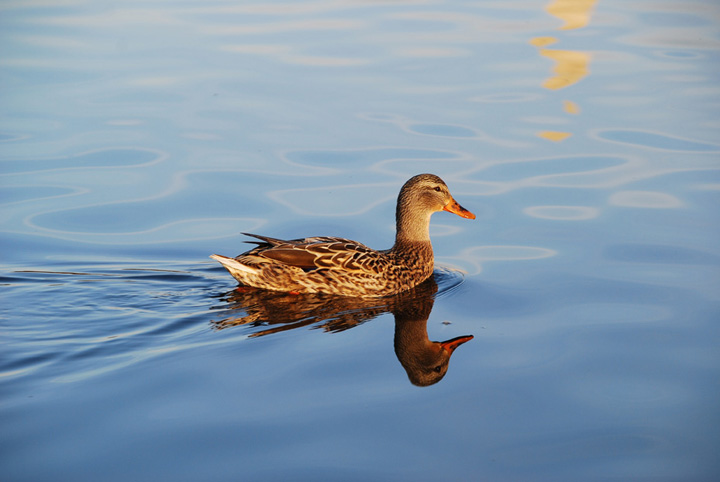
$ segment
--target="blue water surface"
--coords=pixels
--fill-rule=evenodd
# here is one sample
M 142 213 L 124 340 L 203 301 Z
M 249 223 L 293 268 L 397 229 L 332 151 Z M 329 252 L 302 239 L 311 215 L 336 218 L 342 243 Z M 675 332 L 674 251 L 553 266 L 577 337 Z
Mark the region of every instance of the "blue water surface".
M 531 0 L 496 2 L 397 1 L 26 1 L 0 4 L 0 481 L 254 480 L 430 480 L 549 481 L 608 480 L 708 481 L 720 478 L 720 242 L 720 7 L 713 0 L 653 2 Z M 395 200 L 402 182 L 422 171 L 441 175 L 458 201 L 478 216 L 472 221 L 437 212 L 431 226 L 437 269 L 430 283 L 400 297 L 368 301 L 242 290 L 210 254 L 236 255 L 247 248 L 241 231 L 291 238 L 315 235 L 345 236 L 379 249 L 393 244 Z M 431 343 L 470 335 L 447 364 L 427 376 L 417 361 Z

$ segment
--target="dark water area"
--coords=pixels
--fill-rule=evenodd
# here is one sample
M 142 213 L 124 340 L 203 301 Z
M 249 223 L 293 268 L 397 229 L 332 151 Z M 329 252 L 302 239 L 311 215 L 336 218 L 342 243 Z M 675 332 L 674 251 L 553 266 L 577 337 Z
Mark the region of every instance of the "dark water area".
M 408 2 L 104 2 L 33 0 L 0 4 L 0 441 L 0 481 L 88 480 L 594 480 L 711 481 L 720 477 L 720 350 L 720 83 L 720 7 L 711 1 L 655 3 L 606 1 Z M 400 296 L 365 299 L 243 289 L 209 254 L 235 255 L 249 248 L 242 231 L 283 238 L 324 235 L 348 237 L 380 250 L 393 244 L 396 193 L 408 178 L 423 171 L 439 174 L 459 202 L 478 216 L 474 221 L 436 212 L 430 226 L 437 266 L 431 280 Z

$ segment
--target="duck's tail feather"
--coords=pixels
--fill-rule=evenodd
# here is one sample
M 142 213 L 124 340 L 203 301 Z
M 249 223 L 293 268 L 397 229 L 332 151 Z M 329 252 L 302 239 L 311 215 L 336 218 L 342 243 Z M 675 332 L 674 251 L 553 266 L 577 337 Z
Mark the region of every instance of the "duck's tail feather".
M 227 269 L 231 271 L 244 272 L 250 274 L 258 274 L 258 269 L 247 266 L 239 262 L 238 260 L 220 255 L 214 254 L 209 257 L 219 262 Z

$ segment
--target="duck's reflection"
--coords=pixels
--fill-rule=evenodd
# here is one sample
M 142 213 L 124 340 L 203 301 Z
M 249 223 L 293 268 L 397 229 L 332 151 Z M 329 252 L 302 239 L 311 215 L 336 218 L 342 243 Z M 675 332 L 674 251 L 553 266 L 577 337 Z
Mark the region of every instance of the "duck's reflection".
M 390 297 L 372 299 L 343 297 L 321 294 L 293 294 L 241 287 L 226 294 L 224 298 L 230 309 L 241 314 L 211 322 L 216 330 L 242 325 L 257 329 L 248 336 L 257 337 L 310 325 L 328 332 L 336 332 L 348 329 L 388 312 L 392 312 L 395 318 L 394 348 L 397 358 L 405 369 L 411 382 L 419 386 L 427 386 L 439 382 L 447 371 L 451 355 L 458 346 L 472 339 L 472 335 L 462 336 L 441 342 L 430 341 L 427 331 L 427 322 L 433 307 L 435 295 L 439 289 L 434 274 L 428 280 L 409 291 Z
M 450 357 L 458 346 L 472 339 L 472 335 L 461 336 L 442 342 L 431 341 L 428 336 L 427 329 L 427 322 L 432 309 L 434 300 L 433 296 L 427 296 L 415 303 L 398 303 L 392 309 L 395 319 L 394 347 L 397 358 L 405 369 L 411 382 L 415 385 L 426 386 L 436 383 L 444 377 L 448 369 Z

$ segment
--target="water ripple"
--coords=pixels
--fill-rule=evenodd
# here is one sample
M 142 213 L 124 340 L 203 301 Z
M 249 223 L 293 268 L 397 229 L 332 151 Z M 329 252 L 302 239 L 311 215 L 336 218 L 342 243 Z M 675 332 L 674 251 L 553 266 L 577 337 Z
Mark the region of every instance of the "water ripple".
M 705 266 L 706 265 L 716 266 L 720 265 L 720 256 L 711 252 L 677 246 L 650 244 L 619 244 L 608 246 L 603 253 L 603 259 L 632 263 L 672 264 Z
M 402 131 L 412 134 L 417 135 L 458 139 L 478 140 L 493 144 L 511 147 L 519 147 L 524 145 L 518 142 L 500 138 L 497 136 L 491 136 L 476 127 L 445 123 L 439 123 L 423 122 L 410 119 L 400 115 L 392 114 L 367 112 L 360 115 L 361 118 L 372 121 L 392 124 Z
M 596 218 L 600 212 L 597 208 L 585 206 L 532 206 L 524 209 L 523 212 L 530 216 L 543 219 L 572 221 L 587 220 Z
M 598 138 L 618 143 L 653 149 L 680 152 L 695 152 L 699 153 L 720 152 L 720 145 L 684 138 L 667 134 L 647 131 L 636 129 L 609 129 L 596 132 Z
M 608 202 L 612 205 L 618 206 L 643 208 L 662 209 L 677 208 L 683 206 L 683 202 L 676 197 L 670 194 L 661 192 L 641 191 L 621 191 L 611 195 Z
M 74 169 L 131 167 L 148 166 L 162 161 L 166 157 L 162 152 L 150 149 L 132 148 L 105 148 L 91 151 L 71 156 L 59 158 L 39 159 L 6 160 L 0 161 L 3 175 L 26 173 L 34 173 L 40 171 Z
M 486 262 L 509 261 L 524 261 L 535 260 L 552 257 L 557 255 L 557 251 L 547 248 L 528 246 L 520 246 L 502 245 L 500 246 L 477 246 L 463 250 L 458 256 L 446 257 L 441 258 L 443 262 L 448 262 L 452 265 L 458 266 L 464 269 L 467 268 L 468 275 L 474 275 L 479 274 L 482 270 L 482 264 Z
M 214 290 L 208 283 L 216 269 L 207 270 L 208 263 L 193 265 L 170 263 L 164 268 L 161 263 L 153 262 L 154 267 L 142 268 L 141 261 L 128 264 L 86 264 L 82 271 L 75 267 L 62 270 L 27 270 L 14 272 L 6 286 L 14 292 L 16 309 L 22 309 L 27 316 L 36 316 L 31 329 L 22 324 L 7 325 L 4 329 L 7 339 L 24 348 L 24 356 L 0 367 L 0 377 L 11 378 L 23 376 L 29 372 L 41 370 L 55 382 L 68 383 L 114 371 L 170 351 L 219 340 L 197 341 L 198 333 L 207 331 L 207 296 Z M 73 294 L 72 301 L 48 307 L 49 299 L 59 299 L 62 294 Z M 80 321 L 89 308 L 94 312 L 94 324 Z M 59 327 L 52 322 L 60 317 L 67 321 Z

